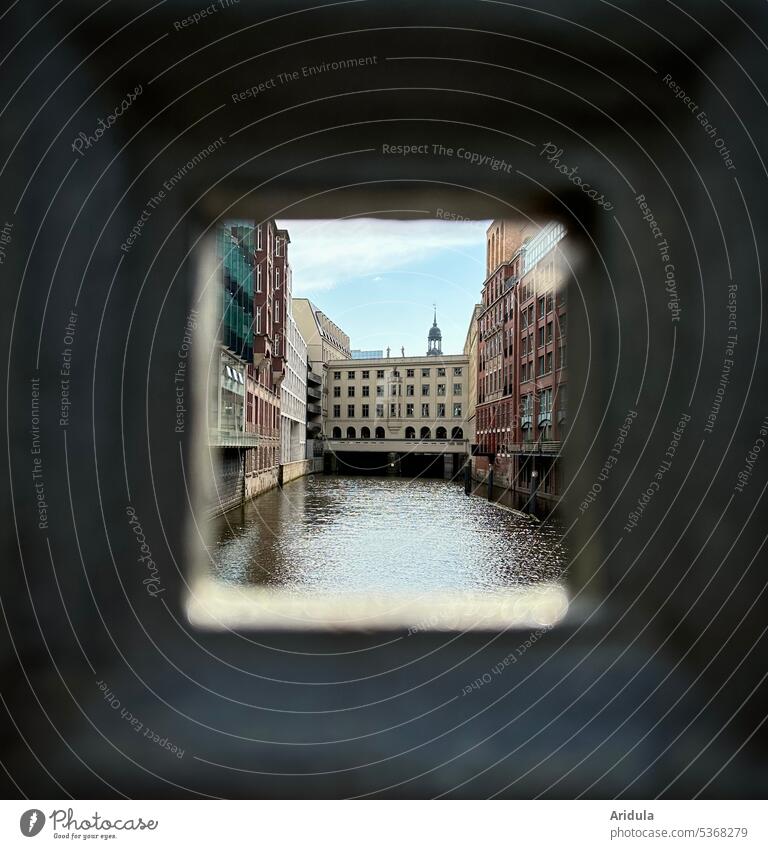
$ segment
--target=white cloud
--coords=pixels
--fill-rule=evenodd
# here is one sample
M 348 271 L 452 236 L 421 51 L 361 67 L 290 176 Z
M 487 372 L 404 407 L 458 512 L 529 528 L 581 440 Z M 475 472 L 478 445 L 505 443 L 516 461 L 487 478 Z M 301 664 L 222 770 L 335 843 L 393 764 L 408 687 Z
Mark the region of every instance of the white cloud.
M 289 256 L 293 274 L 294 293 L 299 295 L 333 288 L 349 280 L 369 276 L 380 282 L 383 274 L 424 260 L 433 254 L 460 251 L 484 243 L 488 222 L 460 222 L 436 220 L 409 221 L 357 218 L 340 220 L 280 220 L 277 225 L 288 229 L 291 240 Z

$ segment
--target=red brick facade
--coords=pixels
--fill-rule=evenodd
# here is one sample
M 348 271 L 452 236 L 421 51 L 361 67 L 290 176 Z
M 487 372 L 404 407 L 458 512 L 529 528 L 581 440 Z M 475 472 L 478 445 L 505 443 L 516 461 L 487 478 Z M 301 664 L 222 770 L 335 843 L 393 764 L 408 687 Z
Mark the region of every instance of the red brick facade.
M 566 316 L 564 260 L 557 244 L 565 232 L 561 225 L 516 227 L 517 241 L 509 236 L 511 225 L 501 229 L 495 221 L 488 230 L 488 263 L 493 263 L 499 256 L 497 245 L 502 244 L 507 254 L 495 267 L 489 267 L 482 295 L 483 308 L 478 317 L 478 402 L 476 424 L 477 442 L 481 452 L 492 456 L 495 483 L 513 490 L 524 500 L 531 492 L 531 480 L 538 478 L 537 496 L 553 505 L 562 490 L 561 472 L 558 457 L 567 422 Z M 488 459 L 478 458 L 475 465 L 476 472 L 486 472 Z
M 246 473 L 255 473 L 276 467 L 280 460 L 280 383 L 284 373 L 286 297 L 286 276 L 290 273 L 287 258 L 289 239 L 288 232 L 277 228 L 274 220 L 252 224 L 254 305 L 253 327 L 254 331 L 254 363 L 247 365 L 245 431 L 262 437 L 257 448 L 246 451 Z M 240 225 L 232 225 L 232 235 L 239 236 Z

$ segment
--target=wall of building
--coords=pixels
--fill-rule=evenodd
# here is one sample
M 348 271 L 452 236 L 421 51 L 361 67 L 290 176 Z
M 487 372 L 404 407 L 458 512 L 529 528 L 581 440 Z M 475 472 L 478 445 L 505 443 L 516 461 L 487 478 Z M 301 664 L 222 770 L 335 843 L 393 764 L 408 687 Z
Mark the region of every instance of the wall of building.
M 285 339 L 285 375 L 280 387 L 281 395 L 281 462 L 284 464 L 306 459 L 307 387 L 307 344 L 300 332 L 293 313 L 293 300 L 291 295 L 292 279 L 290 268 L 286 262 L 286 294 Z
M 313 471 L 313 461 L 309 459 L 305 459 L 289 463 L 283 464 L 282 469 L 282 483 L 286 484 L 310 473 Z
M 522 219 L 495 219 L 488 228 L 486 232 L 487 249 L 486 254 L 486 277 L 490 276 L 502 263 L 506 262 L 519 250 L 525 239 L 537 233 L 540 228 L 533 222 L 526 221 Z
M 429 438 L 435 438 L 438 428 L 445 428 L 449 439 L 455 428 L 461 429 L 461 439 L 466 439 L 468 400 L 469 358 L 462 354 L 457 355 L 387 358 L 369 360 L 333 361 L 328 363 L 325 386 L 328 399 L 328 416 L 326 422 L 326 436 L 331 437 L 338 428 L 342 438 L 363 438 L 364 429 L 368 428 L 371 438 L 376 438 L 377 428 L 381 428 L 385 439 L 407 439 L 407 429 L 412 427 L 418 440 L 424 427 L 429 430 Z M 444 405 L 444 415 L 439 415 L 438 405 Z
M 293 298 L 293 312 L 299 331 L 307 344 L 307 359 L 312 370 L 322 378 L 320 405 L 321 411 L 320 421 L 324 425 L 328 417 L 328 399 L 325 391 L 327 364 L 332 361 L 351 359 L 350 337 L 307 298 Z
M 498 485 L 529 492 L 533 480 L 542 499 L 555 500 L 562 490 L 562 472 L 558 458 L 567 423 L 567 369 L 565 284 L 567 267 L 563 253 L 558 247 L 565 233 L 563 225 L 552 222 L 518 245 L 511 255 L 500 254 L 489 239 L 489 254 L 502 259 L 484 282 L 482 307 L 478 316 L 478 403 L 475 421 L 476 439 L 481 451 L 495 454 L 494 479 Z M 494 222 L 488 231 L 494 237 L 505 232 L 504 222 Z
M 464 354 L 468 359 L 467 410 L 466 417 L 467 423 L 466 436 L 473 444 L 476 440 L 476 420 L 478 364 L 478 318 L 482 308 L 482 304 L 475 304 L 464 345 Z

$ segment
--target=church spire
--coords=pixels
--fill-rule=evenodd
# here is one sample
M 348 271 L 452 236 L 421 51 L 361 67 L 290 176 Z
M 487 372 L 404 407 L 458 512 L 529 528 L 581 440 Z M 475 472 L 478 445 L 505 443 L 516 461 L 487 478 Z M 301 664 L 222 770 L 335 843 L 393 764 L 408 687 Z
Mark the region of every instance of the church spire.
M 434 304 L 434 317 L 433 324 L 428 334 L 428 345 L 427 356 L 438 356 L 442 355 L 441 342 L 442 344 L 442 335 L 440 329 L 437 324 L 436 317 L 436 304 Z

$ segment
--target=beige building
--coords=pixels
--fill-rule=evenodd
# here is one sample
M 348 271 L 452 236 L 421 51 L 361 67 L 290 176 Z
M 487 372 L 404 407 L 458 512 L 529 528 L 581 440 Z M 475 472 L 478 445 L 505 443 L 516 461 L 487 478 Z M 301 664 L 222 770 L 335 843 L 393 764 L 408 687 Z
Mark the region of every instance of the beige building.
M 468 419 L 470 407 L 469 384 L 469 358 L 466 354 L 452 355 L 383 358 L 366 360 L 348 360 L 338 359 L 327 362 L 324 394 L 328 400 L 328 413 L 324 428 L 327 437 L 333 439 L 454 439 L 469 440 Z
M 322 435 L 323 425 L 328 419 L 328 404 L 325 388 L 326 384 L 325 375 L 328 362 L 351 359 L 350 337 L 307 298 L 293 298 L 293 315 L 300 334 L 306 343 L 309 372 L 308 379 L 307 430 L 311 437 Z
M 483 308 L 482 304 L 476 304 L 473 309 L 464 345 L 464 354 L 468 359 L 468 377 L 467 410 L 466 416 L 467 424 L 465 435 L 470 442 L 475 442 L 476 428 L 476 410 L 478 394 L 477 378 L 478 370 L 478 317 Z

